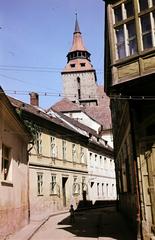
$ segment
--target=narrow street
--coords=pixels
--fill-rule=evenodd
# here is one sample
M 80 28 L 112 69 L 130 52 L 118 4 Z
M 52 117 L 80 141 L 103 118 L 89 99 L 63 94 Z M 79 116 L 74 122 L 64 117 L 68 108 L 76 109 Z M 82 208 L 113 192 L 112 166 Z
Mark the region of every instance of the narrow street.
M 97 209 L 86 211 L 82 211 L 75 214 L 75 221 L 72 226 L 70 223 L 69 213 L 52 217 L 31 237 L 31 240 L 58 240 L 56 239 L 63 240 L 85 240 L 89 239 L 108 240 L 132 240 L 136 239 L 134 235 L 125 222 L 124 218 L 117 212 L 116 212 L 114 208 L 106 208 L 102 209 Z

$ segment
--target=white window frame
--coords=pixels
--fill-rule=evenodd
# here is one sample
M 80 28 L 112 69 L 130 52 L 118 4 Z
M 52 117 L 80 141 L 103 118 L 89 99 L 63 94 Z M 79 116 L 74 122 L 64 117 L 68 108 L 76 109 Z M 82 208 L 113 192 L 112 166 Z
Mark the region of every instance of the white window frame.
M 56 176 L 57 175 L 51 174 L 51 178 L 50 189 L 50 194 L 52 195 L 56 195 L 57 193 L 57 189 L 56 188 L 57 184 L 57 180 Z
M 85 163 L 85 156 L 84 147 L 81 146 L 80 149 L 80 159 L 81 163 Z
M 37 136 L 36 143 L 37 154 L 42 154 L 42 133 L 41 132 L 37 132 Z
M 100 194 L 100 185 L 101 184 L 97 183 L 97 195 L 99 198 Z
M 76 144 L 74 143 L 72 143 L 72 161 L 75 162 L 77 161 L 77 155 L 76 148 Z
M 67 143 L 66 140 L 62 140 L 62 156 L 63 160 L 66 160 L 67 147 Z
M 91 152 L 89 152 L 89 156 L 90 166 L 93 167 L 93 162 L 94 164 L 93 157 L 93 153 Z
M 95 168 L 98 168 L 98 156 L 95 152 L 95 159 L 94 157 L 95 164 Z
M 75 176 L 73 178 L 73 194 L 79 194 L 80 192 L 80 186 L 78 182 L 78 178 L 79 177 Z
M 37 172 L 37 190 L 38 196 L 43 195 L 43 173 L 41 172 Z
M 52 158 L 55 158 L 56 156 L 56 138 L 53 136 L 51 136 L 50 139 L 50 153 Z
M 87 177 L 82 177 L 82 192 L 85 191 L 87 191 L 86 178 Z

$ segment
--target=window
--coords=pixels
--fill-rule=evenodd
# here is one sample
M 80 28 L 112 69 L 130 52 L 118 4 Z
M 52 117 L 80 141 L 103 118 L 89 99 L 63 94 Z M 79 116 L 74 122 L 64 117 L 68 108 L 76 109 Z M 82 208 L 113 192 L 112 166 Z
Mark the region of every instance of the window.
M 149 5 L 148 4 L 148 0 L 139 0 L 139 5 L 140 11 L 142 11 L 146 9 L 148 9 Z
M 7 147 L 7 146 L 3 144 L 2 147 L 2 168 L 3 180 L 7 180 L 8 179 L 8 175 L 10 166 L 10 155 L 11 149 Z
M 81 163 L 85 163 L 85 159 L 84 148 L 82 146 L 80 149 L 80 159 Z
M 70 64 L 71 68 L 75 68 L 75 64 Z
M 110 196 L 109 195 L 109 186 L 107 182 L 106 187 L 106 197 Z
M 122 6 L 120 5 L 114 8 L 114 9 L 115 23 L 119 23 L 117 22 L 122 21 L 123 18 L 122 13 Z
M 86 193 L 87 191 L 86 178 L 84 177 L 82 177 L 82 194 L 85 190 Z
M 42 143 L 41 132 L 37 132 L 36 140 L 37 154 L 42 154 Z
M 93 162 L 92 153 L 89 153 L 90 166 L 93 167 Z
M 125 40 L 124 31 L 124 27 L 122 26 L 120 26 L 115 29 L 116 33 L 116 37 L 117 41 L 116 46 L 117 44 L 117 50 L 118 58 L 122 58 L 126 56 L 125 47 Z
M 56 189 L 56 175 L 51 175 L 51 194 L 57 194 Z
M 113 183 L 112 185 L 112 195 L 114 198 L 115 194 L 115 187 Z
M 107 160 L 105 156 L 104 159 L 104 169 L 107 169 Z
M 151 23 L 150 14 L 145 14 L 147 15 L 141 16 L 140 20 L 141 20 L 142 37 L 143 46 L 143 49 L 147 49 L 152 47 L 153 45 L 151 27 Z
M 102 183 L 102 196 L 104 196 L 104 183 Z
M 77 181 L 79 180 L 77 179 L 79 178 L 75 177 L 73 179 L 73 194 L 79 194 L 80 188 L 80 186 Z
M 126 24 L 127 32 L 127 42 L 128 44 L 127 49 L 127 53 L 128 55 L 132 55 L 137 52 L 136 36 L 135 27 L 134 21 L 131 21 Z
M 38 195 L 43 195 L 43 173 L 37 173 L 37 183 Z
M 97 183 L 97 193 L 98 197 L 100 192 L 99 191 L 99 183 Z
M 115 32 L 116 50 L 116 58 L 119 59 L 135 54 L 137 51 L 136 35 L 135 30 L 135 22 L 133 17 L 133 13 L 134 14 L 132 1 L 127 1 L 115 7 L 114 10 L 114 22 L 115 22 L 114 26 Z
M 66 141 L 64 140 L 62 140 L 62 156 L 63 160 L 66 160 Z
M 151 7 L 155 7 L 155 1 L 153 0 L 140 0 L 138 1 L 139 5 L 139 14 L 138 12 L 139 20 L 141 21 L 139 21 L 141 33 L 142 49 L 143 50 L 149 49 L 153 47 L 155 47 L 155 12 L 153 8 Z M 147 15 L 146 12 L 146 8 L 147 10 Z
M 97 158 L 97 154 L 95 154 L 95 166 L 97 169 L 98 165 Z
M 103 168 L 103 159 L 101 155 L 100 158 L 100 168 Z
M 55 137 L 51 137 L 50 139 L 51 141 L 51 157 L 54 158 L 56 157 L 56 138 Z
M 72 158 L 73 162 L 77 160 L 76 157 L 76 145 L 74 144 L 72 144 Z
M 85 63 L 80 63 L 81 67 L 85 67 Z
M 135 54 L 139 51 L 143 51 L 155 47 L 155 8 L 154 10 L 155 4 L 155 0 L 139 0 L 135 1 L 131 0 L 127 0 L 113 7 L 113 15 L 114 39 L 116 48 L 115 49 L 115 53 L 116 60 L 131 56 Z M 139 43 L 136 39 L 140 39 Z M 137 13 L 137 6 L 138 4 L 138 11 Z M 136 26 L 138 30 L 136 33 Z
M 86 57 L 86 52 L 82 52 L 82 57 Z
M 126 18 L 128 18 L 134 15 L 134 10 L 133 6 L 132 1 L 126 1 L 124 4 L 126 16 Z
M 113 167 L 113 162 L 111 158 L 110 160 L 110 168 L 112 171 Z

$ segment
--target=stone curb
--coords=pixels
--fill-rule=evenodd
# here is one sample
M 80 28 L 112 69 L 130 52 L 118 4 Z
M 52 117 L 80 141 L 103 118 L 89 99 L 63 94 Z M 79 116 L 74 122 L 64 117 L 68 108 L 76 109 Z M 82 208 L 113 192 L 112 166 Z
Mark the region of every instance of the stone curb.
M 31 236 L 35 236 L 34 235 L 41 227 L 43 225 L 48 221 L 50 217 L 52 217 L 63 214 L 70 212 L 68 211 L 62 211 L 64 212 L 60 212 L 51 214 L 42 221 L 39 225 L 40 226 L 37 226 L 35 230 L 31 233 L 29 237 L 26 239 L 24 240 L 29 240 L 33 237 Z

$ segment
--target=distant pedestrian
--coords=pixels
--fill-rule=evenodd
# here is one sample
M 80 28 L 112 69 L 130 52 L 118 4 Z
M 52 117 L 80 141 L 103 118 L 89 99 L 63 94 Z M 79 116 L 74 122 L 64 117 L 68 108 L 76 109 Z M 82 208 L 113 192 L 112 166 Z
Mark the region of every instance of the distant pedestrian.
M 70 211 L 69 209 L 70 215 L 70 221 L 72 225 L 75 221 L 75 217 L 73 205 L 70 205 Z

